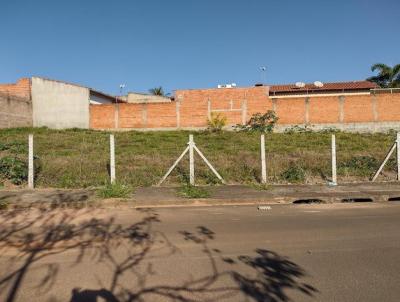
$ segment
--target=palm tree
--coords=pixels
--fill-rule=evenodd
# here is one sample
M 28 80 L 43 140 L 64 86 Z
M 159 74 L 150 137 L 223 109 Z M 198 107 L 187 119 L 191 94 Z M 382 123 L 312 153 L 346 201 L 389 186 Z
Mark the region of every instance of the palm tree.
M 379 63 L 372 65 L 371 70 L 373 72 L 378 70 L 378 74 L 367 79 L 367 80 L 378 84 L 380 87 L 385 88 L 400 88 L 400 64 L 394 65 L 396 66 L 391 67 L 385 64 Z
M 165 94 L 162 87 L 160 86 L 158 87 L 154 87 L 156 88 L 149 89 L 149 93 L 153 95 L 160 96 L 165 96 Z

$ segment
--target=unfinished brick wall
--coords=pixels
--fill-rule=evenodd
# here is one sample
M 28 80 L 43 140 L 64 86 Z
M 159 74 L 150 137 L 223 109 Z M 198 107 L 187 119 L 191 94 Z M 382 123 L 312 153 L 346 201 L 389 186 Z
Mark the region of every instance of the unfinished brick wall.
M 331 125 L 344 129 L 359 124 L 368 127 L 367 123 L 375 123 L 374 130 L 379 128 L 379 123 L 392 122 L 400 122 L 400 93 L 360 94 L 314 95 L 291 97 L 269 97 L 267 87 L 252 87 L 248 88 L 216 89 L 192 90 L 177 90 L 175 96 L 175 101 L 163 103 L 96 105 L 91 105 L 91 128 L 98 129 L 111 129 L 116 127 L 122 129 L 150 129 L 203 128 L 207 127 L 207 121 L 214 112 L 227 117 L 227 125 L 243 124 L 255 113 L 264 113 L 268 110 L 274 110 L 279 118 L 278 125 L 282 126 L 299 125 Z
M 254 88 L 216 89 L 192 90 L 181 90 L 176 92 L 176 101 L 161 103 L 124 104 L 102 105 L 90 105 L 91 128 L 98 129 L 111 129 L 118 125 L 118 128 L 123 129 L 146 128 L 150 129 L 179 128 L 202 128 L 207 127 L 207 121 L 211 116 L 212 113 L 220 113 L 227 117 L 227 124 L 230 125 L 245 123 L 252 114 L 265 111 L 272 108 L 271 102 L 268 97 L 268 91 L 267 87 L 258 87 Z
M 32 119 L 32 104 L 29 98 L 16 96 L 8 94 L 9 93 L 0 92 L 0 128 L 25 127 L 32 127 L 33 124 Z
M 29 78 L 23 78 L 19 80 L 14 84 L 0 84 L 0 93 L 7 94 L 9 95 L 27 99 L 31 99 L 31 83 Z

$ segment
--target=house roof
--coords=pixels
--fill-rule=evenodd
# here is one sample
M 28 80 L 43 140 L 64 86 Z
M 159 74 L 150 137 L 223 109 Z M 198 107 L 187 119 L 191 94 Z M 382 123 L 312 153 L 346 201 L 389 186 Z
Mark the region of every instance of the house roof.
M 337 82 L 323 83 L 323 87 L 317 87 L 312 83 L 308 83 L 303 87 L 298 87 L 294 84 L 275 85 L 271 85 L 269 89 L 270 95 L 289 94 L 319 93 L 320 92 L 330 92 L 363 91 L 367 91 L 378 87 L 377 84 L 367 81 L 353 81 L 351 82 Z

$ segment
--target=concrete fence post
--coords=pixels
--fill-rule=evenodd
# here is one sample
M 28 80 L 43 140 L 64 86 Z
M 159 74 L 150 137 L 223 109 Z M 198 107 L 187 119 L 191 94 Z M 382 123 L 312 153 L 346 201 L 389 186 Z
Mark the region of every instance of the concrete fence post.
M 33 135 L 31 134 L 29 134 L 28 141 L 28 188 L 33 189 L 34 187 L 34 166 L 33 147 Z
M 190 184 L 193 185 L 195 184 L 194 169 L 194 145 L 193 134 L 189 135 L 189 160 L 190 178 Z
M 114 183 L 116 178 L 115 173 L 115 142 L 114 135 L 112 134 L 110 134 L 110 179 L 111 183 Z
M 263 134 L 261 134 L 261 167 L 262 179 L 262 183 L 265 184 L 267 183 L 266 163 L 265 146 L 265 135 Z
M 337 174 L 336 157 L 336 141 L 335 134 L 332 134 L 331 146 L 331 150 L 332 174 L 332 181 L 333 185 L 337 185 Z

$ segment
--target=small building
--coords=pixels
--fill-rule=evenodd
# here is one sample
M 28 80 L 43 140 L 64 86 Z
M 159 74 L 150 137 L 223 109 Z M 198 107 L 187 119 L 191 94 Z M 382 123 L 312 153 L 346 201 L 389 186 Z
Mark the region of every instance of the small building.
M 110 104 L 124 101 L 94 89 L 80 85 L 38 77 L 20 79 L 16 84 L 1 84 L 0 87 L 0 125 L 2 127 L 16 127 L 27 126 L 40 127 L 44 126 L 55 129 L 74 128 L 79 128 L 88 129 L 90 122 L 90 104 Z

